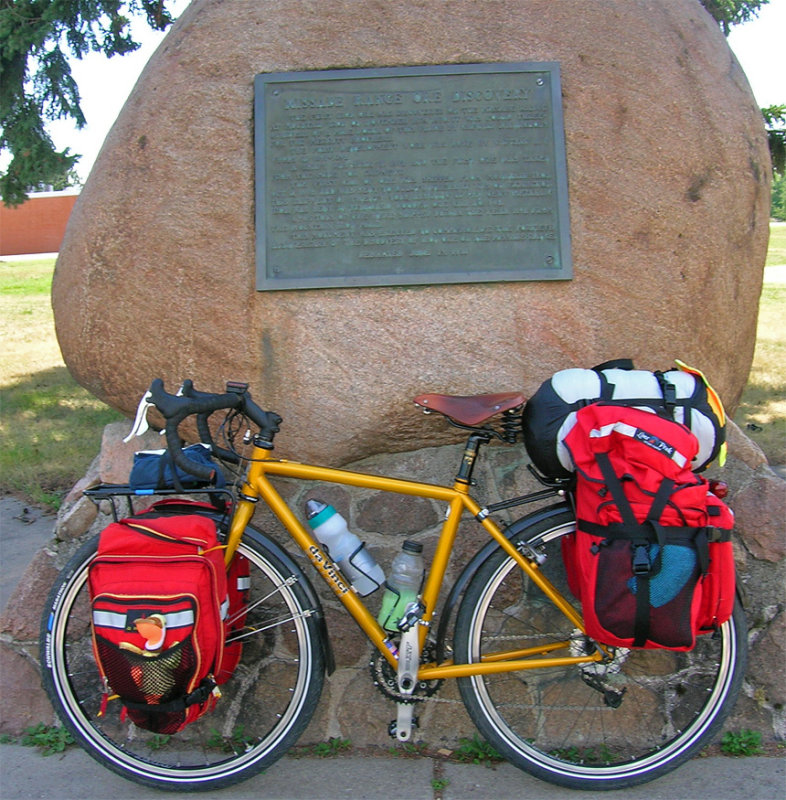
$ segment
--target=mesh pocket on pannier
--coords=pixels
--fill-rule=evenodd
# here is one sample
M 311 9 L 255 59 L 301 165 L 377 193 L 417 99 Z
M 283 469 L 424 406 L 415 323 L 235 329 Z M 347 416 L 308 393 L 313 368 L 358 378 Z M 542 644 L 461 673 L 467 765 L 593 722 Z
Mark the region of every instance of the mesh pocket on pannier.
M 667 544 L 662 548 L 652 543 L 647 549 L 652 568 L 647 578 L 649 585 L 649 639 L 667 647 L 684 647 L 692 645 L 694 638 L 692 623 L 692 608 L 699 571 L 695 550 L 689 546 Z M 605 541 L 597 550 L 598 567 L 594 606 L 598 620 L 603 627 L 618 638 L 634 638 L 638 594 L 644 578 L 634 575 L 631 543 L 625 540 Z
M 126 705 L 128 717 L 138 726 L 158 733 L 171 734 L 179 730 L 186 720 L 187 708 L 164 712 L 156 708 L 185 697 L 198 665 L 198 660 L 190 637 L 160 653 L 144 655 L 114 644 L 97 634 L 95 638 L 98 657 L 102 664 L 109 683 L 112 689 Z M 129 707 L 137 704 L 144 704 L 145 708 Z

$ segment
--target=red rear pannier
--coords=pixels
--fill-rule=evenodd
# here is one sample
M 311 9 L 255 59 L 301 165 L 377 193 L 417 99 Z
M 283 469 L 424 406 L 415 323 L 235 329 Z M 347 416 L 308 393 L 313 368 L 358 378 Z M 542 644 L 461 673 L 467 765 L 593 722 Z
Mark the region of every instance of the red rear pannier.
M 581 602 L 588 635 L 606 644 L 628 647 L 657 647 L 678 650 L 692 649 L 697 633 L 717 629 L 731 614 L 734 601 L 734 565 L 730 535 L 734 516 L 728 507 L 709 491 L 709 483 L 689 469 L 699 445 L 688 427 L 641 409 L 597 403 L 578 410 L 575 425 L 564 440 L 576 469 L 577 532 L 564 540 L 563 552 L 571 590 Z

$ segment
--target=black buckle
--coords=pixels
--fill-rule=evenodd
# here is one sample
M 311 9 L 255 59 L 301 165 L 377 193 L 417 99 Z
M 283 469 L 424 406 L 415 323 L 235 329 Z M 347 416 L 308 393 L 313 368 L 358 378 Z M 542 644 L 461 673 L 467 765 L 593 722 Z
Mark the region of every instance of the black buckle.
M 637 544 L 633 543 L 633 557 L 632 566 L 634 575 L 647 575 L 651 570 L 651 563 L 647 544 Z

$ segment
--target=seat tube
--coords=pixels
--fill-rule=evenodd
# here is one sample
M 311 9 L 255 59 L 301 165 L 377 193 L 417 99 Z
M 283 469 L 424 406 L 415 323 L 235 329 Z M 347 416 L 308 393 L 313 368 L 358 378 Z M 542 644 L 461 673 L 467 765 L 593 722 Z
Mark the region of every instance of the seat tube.
M 427 576 L 422 596 L 426 611 L 423 621 L 428 624 L 433 616 L 455 540 L 464 507 L 463 497 L 456 497 L 451 501 L 448 511 Z

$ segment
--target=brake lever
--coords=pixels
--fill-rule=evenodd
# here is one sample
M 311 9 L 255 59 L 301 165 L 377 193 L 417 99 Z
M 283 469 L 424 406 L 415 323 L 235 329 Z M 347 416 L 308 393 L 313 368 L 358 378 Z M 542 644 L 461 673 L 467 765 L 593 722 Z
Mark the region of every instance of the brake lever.
M 140 400 L 133 425 L 129 434 L 123 440 L 124 443 L 128 443 L 136 436 L 140 436 L 147 432 L 149 425 L 147 419 L 147 410 L 155 406 L 151 401 L 152 395 L 151 391 L 147 390 Z

